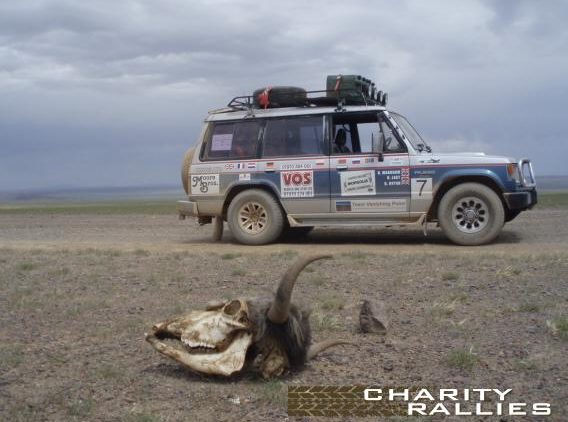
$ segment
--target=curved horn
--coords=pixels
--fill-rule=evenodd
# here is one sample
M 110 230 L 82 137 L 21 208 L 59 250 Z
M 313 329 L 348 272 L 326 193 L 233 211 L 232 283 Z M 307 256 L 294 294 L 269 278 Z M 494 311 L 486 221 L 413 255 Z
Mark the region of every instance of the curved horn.
M 330 255 L 315 255 L 300 258 L 293 264 L 283 276 L 281 280 L 274 299 L 268 312 L 267 316 L 270 321 L 276 324 L 282 324 L 287 321 L 290 307 L 291 297 L 294 285 L 300 273 L 307 265 L 316 260 L 323 259 L 329 259 L 333 257 Z
M 345 344 L 350 345 L 354 345 L 356 344 L 345 340 L 326 340 L 314 344 L 310 346 L 307 355 L 307 361 L 311 360 L 320 353 L 329 348 L 338 345 Z

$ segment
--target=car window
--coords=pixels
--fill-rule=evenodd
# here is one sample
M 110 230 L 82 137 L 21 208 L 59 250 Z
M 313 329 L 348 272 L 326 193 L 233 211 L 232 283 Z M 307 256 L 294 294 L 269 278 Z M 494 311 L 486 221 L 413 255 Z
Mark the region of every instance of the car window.
M 227 159 L 255 158 L 257 154 L 258 141 L 260 126 L 260 121 L 242 121 L 244 122 L 215 123 L 210 127 L 205 158 L 206 160 Z
M 263 157 L 293 156 L 306 155 L 318 155 L 324 153 L 323 127 L 323 121 L 321 116 L 312 116 L 308 117 L 294 117 L 273 119 L 267 120 L 264 132 L 263 143 Z
M 366 113 L 357 113 L 337 114 L 332 117 L 333 130 L 332 149 L 333 154 L 364 154 L 373 152 L 373 144 L 377 148 L 382 147 L 381 151 L 386 153 L 391 152 L 405 152 L 406 148 L 395 135 L 392 130 L 386 119 L 382 114 L 365 112 Z

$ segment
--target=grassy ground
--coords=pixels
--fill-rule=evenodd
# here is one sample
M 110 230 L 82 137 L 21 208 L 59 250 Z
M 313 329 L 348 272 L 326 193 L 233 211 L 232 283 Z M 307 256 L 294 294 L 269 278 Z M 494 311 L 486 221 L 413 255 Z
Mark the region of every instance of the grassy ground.
M 60 250 L 56 251 L 0 249 L 0 288 L 3 296 L 0 317 L 0 406 L 2 419 L 13 421 L 53 420 L 198 421 L 239 420 L 286 420 L 286 385 L 290 383 L 342 385 L 349 384 L 418 385 L 513 388 L 512 395 L 520 401 L 551 401 L 558 422 L 568 410 L 565 397 L 568 387 L 566 348 L 568 337 L 568 299 L 564 278 L 568 270 L 567 252 L 510 255 L 478 249 L 471 253 L 363 253 L 356 249 L 309 267 L 299 279 L 295 299 L 313 309 L 311 318 L 315 340 L 340 337 L 356 343 L 358 347 L 340 347 L 327 352 L 302 371 L 269 383 L 253 375 L 228 380 L 197 376 L 159 354 L 143 341 L 143 334 L 155 322 L 192 309 L 199 309 L 211 299 L 270 295 L 279 276 L 298 255 L 293 249 L 271 254 L 178 252 L 155 252 L 141 248 L 130 252 L 108 249 Z M 389 304 L 391 322 L 387 339 L 359 333 L 356 325 L 360 299 L 382 300 Z

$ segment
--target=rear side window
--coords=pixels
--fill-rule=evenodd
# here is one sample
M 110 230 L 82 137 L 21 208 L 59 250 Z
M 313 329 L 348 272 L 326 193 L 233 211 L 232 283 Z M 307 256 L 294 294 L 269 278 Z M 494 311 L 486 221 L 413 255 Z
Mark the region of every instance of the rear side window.
M 273 119 L 267 120 L 264 132 L 263 147 L 263 157 L 299 156 L 304 155 L 320 155 L 325 153 L 325 149 L 323 133 L 323 116 L 314 116 L 312 117 L 297 117 Z
M 241 159 L 256 158 L 257 154 L 259 132 L 260 130 L 260 125 L 258 121 L 244 121 L 242 122 L 218 123 L 213 123 L 208 132 L 206 149 L 203 159 L 208 160 L 235 159 Z

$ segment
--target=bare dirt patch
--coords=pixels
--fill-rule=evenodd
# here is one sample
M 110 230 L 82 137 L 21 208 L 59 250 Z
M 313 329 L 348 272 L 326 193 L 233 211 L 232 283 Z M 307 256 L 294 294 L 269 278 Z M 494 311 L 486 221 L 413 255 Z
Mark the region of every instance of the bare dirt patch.
M 426 241 L 418 231 L 374 231 L 370 233 L 318 230 L 305 242 L 286 242 L 259 248 L 243 247 L 231 243 L 229 232 L 219 245 L 209 242 L 210 227 L 198 228 L 167 215 L 2 215 L 0 219 L 0 414 L 4 420 L 122 420 L 133 421 L 186 420 L 285 420 L 287 384 L 366 384 L 512 388 L 514 396 L 527 402 L 548 401 L 553 404 L 553 420 L 563 420 L 568 411 L 568 346 L 563 329 L 568 313 L 568 266 L 566 210 L 539 210 L 524 214 L 507 227 L 496 244 L 474 248 L 454 247 L 436 229 Z M 298 253 L 311 253 L 331 251 L 336 259 L 316 263 L 300 276 L 294 299 L 314 308 L 312 320 L 315 340 L 338 337 L 356 342 L 358 347 L 341 346 L 327 351 L 301 371 L 281 380 L 267 382 L 251 375 L 227 380 L 200 377 L 161 356 L 143 341 L 143 333 L 153 323 L 177 313 L 202 307 L 209 299 L 269 295 L 280 276 Z M 392 311 L 387 338 L 359 333 L 357 326 L 358 306 L 363 299 L 387 301 Z

